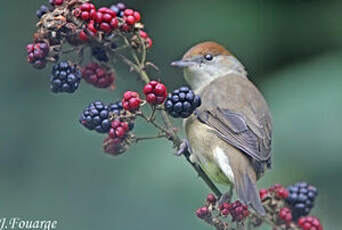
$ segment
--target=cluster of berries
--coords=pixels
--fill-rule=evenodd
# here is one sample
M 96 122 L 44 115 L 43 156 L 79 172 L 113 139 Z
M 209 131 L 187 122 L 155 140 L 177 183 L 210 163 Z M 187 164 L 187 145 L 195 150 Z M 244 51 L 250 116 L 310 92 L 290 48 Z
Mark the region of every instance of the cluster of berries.
M 78 89 L 82 76 L 80 69 L 74 64 L 71 63 L 66 61 L 63 61 L 58 64 L 54 65 L 52 69 L 52 74 L 50 78 L 50 87 L 52 92 L 57 93 L 64 92 L 68 93 L 72 93 L 76 91 Z
M 108 135 L 104 142 L 104 146 L 105 152 L 109 153 L 113 155 L 117 155 L 123 153 L 122 148 L 127 137 L 129 132 L 134 126 L 129 123 L 133 123 L 132 120 L 125 120 L 120 116 L 123 108 L 120 102 L 113 103 L 109 105 L 105 105 L 102 101 L 96 101 L 85 107 L 81 115 L 79 120 L 82 125 L 89 130 L 94 130 L 99 133 L 107 133 Z
M 109 70 L 107 63 L 109 60 L 109 50 L 115 51 L 119 43 L 116 38 L 116 33 L 111 33 L 117 29 L 121 31 L 134 31 L 134 34 L 126 34 L 131 41 L 132 48 L 136 48 L 133 44 L 133 37 L 139 38 L 138 45 L 145 41 L 147 49 L 153 44 L 151 39 L 145 31 L 141 30 L 142 26 L 136 26 L 141 20 L 141 16 L 139 12 L 131 9 L 127 9 L 123 3 L 117 3 L 109 8 L 103 7 L 97 9 L 93 3 L 86 1 L 79 1 L 49 0 L 50 5 L 42 5 L 36 12 L 37 17 L 41 19 L 38 25 L 38 31 L 33 38 L 35 42 L 26 46 L 27 52 L 27 61 L 32 64 L 34 68 L 41 69 L 45 67 L 48 61 L 56 61 L 61 53 L 63 40 L 74 46 L 82 46 L 86 45 L 90 47 L 91 54 L 102 65 L 92 62 L 82 68 L 81 73 L 86 82 L 98 88 L 107 88 L 113 85 L 115 78 L 114 71 Z M 80 76 L 79 71 L 73 72 L 71 70 L 63 71 L 59 71 L 59 65 L 65 66 L 65 62 L 56 65 L 52 71 L 51 80 L 50 82 L 52 93 L 63 92 L 73 93 L 78 87 L 80 83 Z M 59 9 L 58 14 L 62 14 L 61 21 L 56 19 L 56 26 L 50 19 L 55 17 L 50 17 L 42 18 L 43 15 L 51 12 L 52 16 L 55 9 Z M 148 99 L 151 103 L 160 104 L 160 100 L 165 100 L 157 93 L 149 95 Z M 89 40 L 90 36 L 95 35 L 99 32 L 101 32 L 98 37 L 98 42 L 83 43 Z M 132 110 L 139 106 L 141 101 L 137 104 L 133 98 Z M 81 49 L 73 48 L 73 50 L 78 50 L 82 60 L 84 54 Z M 49 36 L 52 34 L 58 34 L 57 38 Z M 102 35 L 106 35 L 104 41 Z M 153 95 L 157 95 L 154 100 Z M 70 17 L 71 14 L 76 17 Z M 62 36 L 65 36 L 65 41 Z M 55 30 L 54 28 L 60 28 Z M 156 102 L 151 101 L 156 100 Z
M 318 194 L 317 188 L 305 182 L 300 182 L 295 184 L 288 187 L 287 188 L 288 192 L 289 190 L 289 195 L 286 200 L 287 203 L 291 209 L 293 214 L 294 219 L 298 219 L 299 217 L 308 215 L 313 207 L 315 199 Z
M 154 80 L 144 85 L 143 92 L 148 103 L 154 106 L 156 105 L 160 105 L 164 103 L 164 107 L 167 112 L 171 116 L 175 118 L 187 118 L 193 113 L 195 109 L 201 105 L 201 101 L 200 97 L 193 92 L 189 87 L 185 86 L 176 89 L 168 95 L 166 85 Z M 123 108 L 131 113 L 135 113 L 140 107 L 143 101 L 138 93 L 133 91 L 127 91 L 124 95 L 122 100 Z
M 277 214 L 278 219 L 278 223 L 288 226 L 292 223 L 297 223 L 297 225 L 303 229 L 323 229 L 318 219 L 314 217 L 306 217 L 310 212 L 314 205 L 315 199 L 318 193 L 315 187 L 305 182 L 298 182 L 297 184 L 291 185 L 286 188 L 279 184 L 272 186 L 268 189 L 261 189 L 259 193 L 264 205 L 270 205 L 270 210 L 279 210 Z
M 123 148 L 122 143 L 127 147 L 129 145 L 124 141 L 127 140 L 129 131 L 133 129 L 136 114 L 140 109 L 140 107 L 144 101 L 140 97 L 139 93 L 132 91 L 126 91 L 121 101 L 107 105 L 99 101 L 92 103 L 84 108 L 79 120 L 83 126 L 90 130 L 94 130 L 100 133 L 108 133 L 108 137 L 104 143 L 104 147 L 105 151 L 114 155 L 119 152 L 122 153 Z M 165 85 L 157 81 L 151 81 L 144 86 L 143 91 L 147 102 L 152 106 L 159 106 L 163 104 L 167 97 L 167 89 Z M 92 84 L 106 74 L 101 71 L 93 70 L 101 67 L 93 63 L 92 65 L 82 70 L 84 78 Z M 190 91 L 187 87 L 188 94 Z M 97 83 L 96 86 L 100 86 Z
M 87 31 L 81 31 L 79 35 L 81 40 L 87 42 L 89 39 L 87 34 L 94 36 L 100 31 L 105 32 L 103 33 L 108 34 L 119 28 L 124 32 L 129 32 L 133 30 L 135 24 L 141 21 L 141 14 L 137 11 L 130 9 L 126 9 L 126 6 L 122 3 L 109 7 L 111 8 L 103 7 L 96 9 L 94 4 L 87 2 L 84 3 L 73 11 L 73 15 L 87 23 Z M 147 43 L 152 44 L 152 40 Z
M 185 86 L 179 88 L 174 90 L 171 94 L 168 95 L 167 100 L 166 100 L 164 105 L 166 110 L 172 117 L 176 118 L 183 117 L 181 118 L 186 118 L 190 116 L 194 111 L 195 109 L 201 105 L 201 101 L 200 97 L 193 92 L 189 87 Z
M 82 75 L 86 82 L 96 87 L 101 88 L 106 88 L 112 85 L 115 79 L 114 73 L 109 71 L 95 62 L 91 62 L 84 67 L 82 69 Z
M 34 68 L 41 69 L 45 67 L 47 62 L 46 58 L 47 58 L 49 51 L 49 46 L 47 43 L 43 42 L 35 42 L 37 43 L 32 43 L 27 45 L 26 47 L 27 53 L 27 61 L 32 64 Z
M 157 81 L 153 80 L 146 84 L 143 89 L 143 92 L 145 96 L 147 102 L 152 105 L 158 105 L 163 104 L 167 96 L 167 89 L 165 85 Z M 122 100 L 122 104 L 124 109 L 132 113 L 135 113 L 140 107 L 143 101 L 140 97 L 139 93 L 132 91 L 128 91 L 124 93 Z
M 288 190 L 278 183 L 268 189 L 260 189 L 260 196 L 266 211 L 267 218 L 276 225 L 280 227 L 279 229 L 297 229 L 299 228 L 303 230 L 324 230 L 318 218 L 311 216 L 307 217 L 303 216 L 298 219 L 294 218 L 294 211 L 291 206 L 287 206 L 287 201 L 291 196 L 292 192 L 288 192 L 295 187 L 299 189 L 296 193 L 300 193 L 300 189 L 306 188 L 310 192 L 303 191 L 301 192 L 307 194 L 311 192 L 317 195 L 317 191 L 313 186 L 303 182 L 301 182 L 291 186 L 290 185 Z M 250 216 L 250 213 L 247 206 L 243 204 L 238 200 L 232 203 L 219 203 L 217 199 L 213 194 L 209 194 L 206 199 L 205 205 L 197 209 L 196 212 L 197 217 L 204 220 L 208 223 L 222 224 L 226 226 L 230 223 L 226 223 L 224 218 L 231 216 L 231 222 L 243 222 L 246 218 Z M 259 227 L 263 222 L 263 220 L 257 216 L 251 214 L 251 222 L 254 227 Z
M 214 218 L 222 217 L 225 218 L 229 216 L 229 214 L 232 218 L 232 222 L 242 222 L 245 218 L 249 216 L 248 206 L 242 204 L 240 201 L 236 201 L 232 203 L 227 203 L 225 202 L 221 204 L 218 204 L 217 199 L 213 194 L 209 194 L 207 197 L 206 202 L 204 206 L 197 209 L 196 212 L 197 217 L 201 219 L 204 219 L 213 217 L 215 212 L 213 211 L 218 211 L 219 215 Z

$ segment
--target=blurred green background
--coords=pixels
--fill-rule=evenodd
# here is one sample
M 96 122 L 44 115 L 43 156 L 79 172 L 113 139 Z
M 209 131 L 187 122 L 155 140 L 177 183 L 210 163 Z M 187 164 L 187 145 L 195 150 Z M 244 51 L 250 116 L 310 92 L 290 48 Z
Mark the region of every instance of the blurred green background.
M 0 122 L 0 218 L 17 216 L 26 219 L 50 219 L 58 221 L 58 230 L 99 229 L 137 230 L 148 229 L 206 229 L 210 228 L 195 217 L 194 212 L 209 191 L 184 159 L 173 156 L 170 144 L 165 141 L 146 141 L 132 147 L 130 151 L 121 157 L 113 158 L 104 154 L 101 148 L 103 136 L 88 132 L 77 122 L 82 108 L 90 102 L 99 99 L 108 103 L 117 100 L 126 89 L 140 89 L 142 84 L 136 81 L 135 73 L 129 73 L 127 67 L 118 64 L 117 88 L 114 93 L 96 89 L 83 83 L 75 95 L 51 95 L 48 84 L 49 67 L 42 71 L 34 70 L 25 60 L 25 45 L 31 41 L 36 21 L 35 10 L 47 0 L 1 0 L 0 5 L 1 34 L 0 39 Z M 194 43 L 205 40 L 215 40 L 226 46 L 241 59 L 246 66 L 252 81 L 261 89 L 270 105 L 274 121 L 273 144 L 273 167 L 259 183 L 259 187 L 265 187 L 275 183 L 290 184 L 303 179 L 317 186 L 320 192 L 313 214 L 320 217 L 326 229 L 333 230 L 342 228 L 341 214 L 342 138 L 342 124 L 340 119 L 342 110 L 342 1 L 296 0 L 271 1 L 261 0 L 235 1 L 227 0 L 155 1 L 126 1 L 129 6 L 140 10 L 148 32 L 155 42 L 150 53 L 150 59 L 161 68 L 161 73 L 153 73 L 155 78 L 160 78 L 171 88 L 185 84 L 181 72 L 168 66 L 170 62 L 178 58 Z M 149 126 L 138 124 L 136 131 L 140 133 L 153 133 Z M 110 5 L 114 1 L 96 1 L 97 6 Z

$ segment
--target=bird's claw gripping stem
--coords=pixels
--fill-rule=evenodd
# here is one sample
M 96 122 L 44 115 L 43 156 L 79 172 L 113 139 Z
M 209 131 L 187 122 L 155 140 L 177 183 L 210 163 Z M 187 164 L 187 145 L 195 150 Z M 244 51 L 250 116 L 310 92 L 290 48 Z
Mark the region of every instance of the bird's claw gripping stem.
M 191 151 L 189 143 L 187 139 L 183 139 L 181 144 L 180 145 L 178 151 L 174 154 L 177 156 L 186 155 L 190 155 Z

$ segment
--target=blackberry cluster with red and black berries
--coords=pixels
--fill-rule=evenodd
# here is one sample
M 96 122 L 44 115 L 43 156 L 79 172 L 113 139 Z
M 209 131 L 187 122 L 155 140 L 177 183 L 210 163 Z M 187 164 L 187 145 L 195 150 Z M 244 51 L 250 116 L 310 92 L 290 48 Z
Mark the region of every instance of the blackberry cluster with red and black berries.
M 73 93 L 78 89 L 82 76 L 80 69 L 77 66 L 66 61 L 63 61 L 58 64 L 54 65 L 52 69 L 52 74 L 50 80 L 50 87 L 53 93 L 58 93 L 64 92 L 69 93 Z
M 41 5 L 39 9 L 36 11 L 36 15 L 39 19 L 45 14 L 53 10 L 53 6 L 51 6 Z
M 100 101 L 95 101 L 95 102 L 84 108 L 83 112 L 80 117 L 80 123 L 85 127 L 90 130 L 94 130 L 98 132 L 99 133 L 107 133 L 109 130 L 111 126 L 111 122 L 109 119 L 109 112 L 108 108 L 105 104 Z
M 190 116 L 194 111 L 195 109 L 201 105 L 201 101 L 200 97 L 193 92 L 189 87 L 185 86 L 183 86 L 173 91 L 172 93 L 168 95 L 167 99 L 164 104 L 165 108 L 169 115 L 170 115 L 175 118 L 186 118 Z
M 121 3 L 118 3 L 114 5 L 111 6 L 110 9 L 115 12 L 118 17 L 123 17 L 124 15 L 124 11 L 126 8 L 125 4 L 120 2 Z
M 95 46 L 96 47 L 92 47 L 91 52 L 93 57 L 94 56 L 98 61 L 107 62 L 108 62 L 109 59 L 105 49 L 101 47 Z
M 289 192 L 289 196 L 287 197 L 286 201 L 292 211 L 292 215 L 295 220 L 302 216 L 305 216 L 309 214 L 314 205 L 314 203 L 315 199 L 318 194 L 317 189 L 313 186 L 305 182 L 300 182 L 295 184 L 288 187 L 286 188 Z
M 119 117 L 120 119 L 120 115 L 126 115 L 126 111 L 124 109 L 121 101 L 117 101 L 117 102 L 109 104 L 108 107 L 109 112 L 113 114 L 113 115 Z M 129 126 L 129 130 L 132 130 L 134 127 L 134 120 L 130 120 L 132 121 L 127 120 Z

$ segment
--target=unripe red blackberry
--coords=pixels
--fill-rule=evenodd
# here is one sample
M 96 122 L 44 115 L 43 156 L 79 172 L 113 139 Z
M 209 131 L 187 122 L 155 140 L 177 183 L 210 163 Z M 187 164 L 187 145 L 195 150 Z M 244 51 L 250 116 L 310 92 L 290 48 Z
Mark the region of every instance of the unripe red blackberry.
M 162 104 L 165 100 L 167 96 L 167 89 L 165 85 L 157 81 L 155 81 L 153 80 L 146 84 L 143 89 L 143 92 L 146 98 L 146 101 L 151 104 L 154 105 L 158 104 Z
M 125 22 L 121 27 L 121 30 L 125 32 L 129 32 L 130 31 L 134 28 L 134 24 L 140 21 L 141 20 L 141 16 L 139 12 L 131 9 L 125 9 L 122 17 Z
M 118 120 L 113 120 L 111 124 L 111 127 L 108 133 L 109 137 L 113 139 L 113 143 L 117 143 L 118 144 L 122 142 L 125 138 L 126 137 L 128 132 L 129 132 L 129 126 L 127 122 L 123 122 Z
M 66 61 L 63 61 L 53 66 L 51 78 L 50 76 L 50 87 L 52 92 L 56 93 L 60 93 L 64 92 L 69 93 L 73 93 L 78 89 L 82 76 L 80 69 L 76 65 Z
M 142 30 L 139 31 L 139 36 L 144 40 L 146 44 L 146 48 L 151 48 L 152 44 L 152 40 L 146 32 Z
M 178 117 L 186 118 L 190 116 L 194 111 L 195 109 L 201 105 L 201 101 L 200 97 L 193 92 L 189 87 L 185 86 L 184 86 L 175 90 L 170 94 L 168 95 L 167 99 L 164 104 L 165 108 L 169 115 L 170 115 L 175 118 L 180 118 Z
M 231 204 L 224 202 L 226 203 L 221 203 L 223 204 L 219 205 L 219 210 L 223 216 L 227 216 L 230 212 Z
M 196 214 L 198 218 L 202 219 L 209 215 L 209 210 L 206 206 L 202 206 L 204 207 L 199 208 L 196 210 Z
M 285 188 L 281 185 L 279 184 L 277 184 L 269 188 L 269 192 L 271 192 L 275 194 L 275 196 L 281 199 L 286 199 L 288 197 L 289 193 L 286 188 Z
M 49 50 L 49 46 L 47 43 L 43 42 L 36 42 L 38 43 L 33 43 L 29 44 L 26 46 L 27 54 L 27 61 L 32 64 L 34 68 L 41 69 L 45 67 L 47 62 L 46 57 L 48 56 Z
M 87 29 L 89 34 L 93 36 L 94 36 L 96 35 L 98 31 L 95 26 L 95 22 L 94 20 L 90 20 L 87 25 Z
M 117 156 L 122 154 L 128 150 L 129 146 L 126 142 L 116 143 L 117 142 L 113 139 L 109 137 L 108 137 L 104 140 L 103 145 L 104 152 L 109 154 L 113 156 Z
M 260 197 L 261 200 L 265 199 L 268 195 L 269 193 L 267 189 L 260 189 L 259 193 Z
M 244 206 L 240 201 L 234 201 L 236 202 L 232 203 L 229 210 L 232 216 L 232 221 L 236 221 L 239 222 L 245 219 L 249 214 L 248 208 L 245 204 Z
M 82 75 L 86 82 L 93 85 L 94 86 L 100 88 L 106 88 L 112 85 L 115 79 L 114 73 L 110 72 L 107 71 L 107 70 L 96 63 L 95 62 L 91 62 L 82 69 Z
M 283 209 L 282 207 L 278 213 L 278 216 L 281 220 L 287 224 L 289 224 L 292 220 L 292 214 L 290 209 L 286 207 L 283 207 Z
M 289 195 L 286 200 L 287 203 L 291 209 L 295 220 L 302 216 L 305 216 L 309 214 L 314 205 L 314 203 L 315 199 L 318 194 L 317 189 L 313 186 L 305 182 L 300 182 L 295 184 L 288 187 Z
M 138 93 L 136 92 L 130 91 L 126 91 L 128 92 L 125 92 L 122 100 L 122 104 L 124 109 L 133 113 L 137 111 L 140 107 L 140 105 L 142 102 Z
M 81 31 L 79 33 L 79 39 L 83 42 L 88 42 L 89 40 L 88 35 L 85 33 L 87 32 Z
M 309 217 L 301 217 L 298 221 L 298 225 L 299 225 L 301 229 L 306 230 L 323 230 L 323 227 L 320 221 L 317 217 L 311 216 L 307 216 Z
M 88 106 L 84 108 L 83 112 L 81 115 L 79 120 L 81 124 L 85 127 L 90 130 L 95 130 L 100 133 L 106 133 L 110 130 L 111 126 L 111 122 L 109 120 L 109 113 L 108 108 L 105 104 L 100 101 L 95 101 L 97 102 L 92 103 Z
M 54 6 L 59 6 L 63 4 L 64 2 L 64 0 L 49 0 L 49 3 Z
M 216 198 L 214 194 L 208 194 L 207 197 L 207 199 L 206 199 L 208 203 L 213 204 L 215 204 L 216 200 Z

